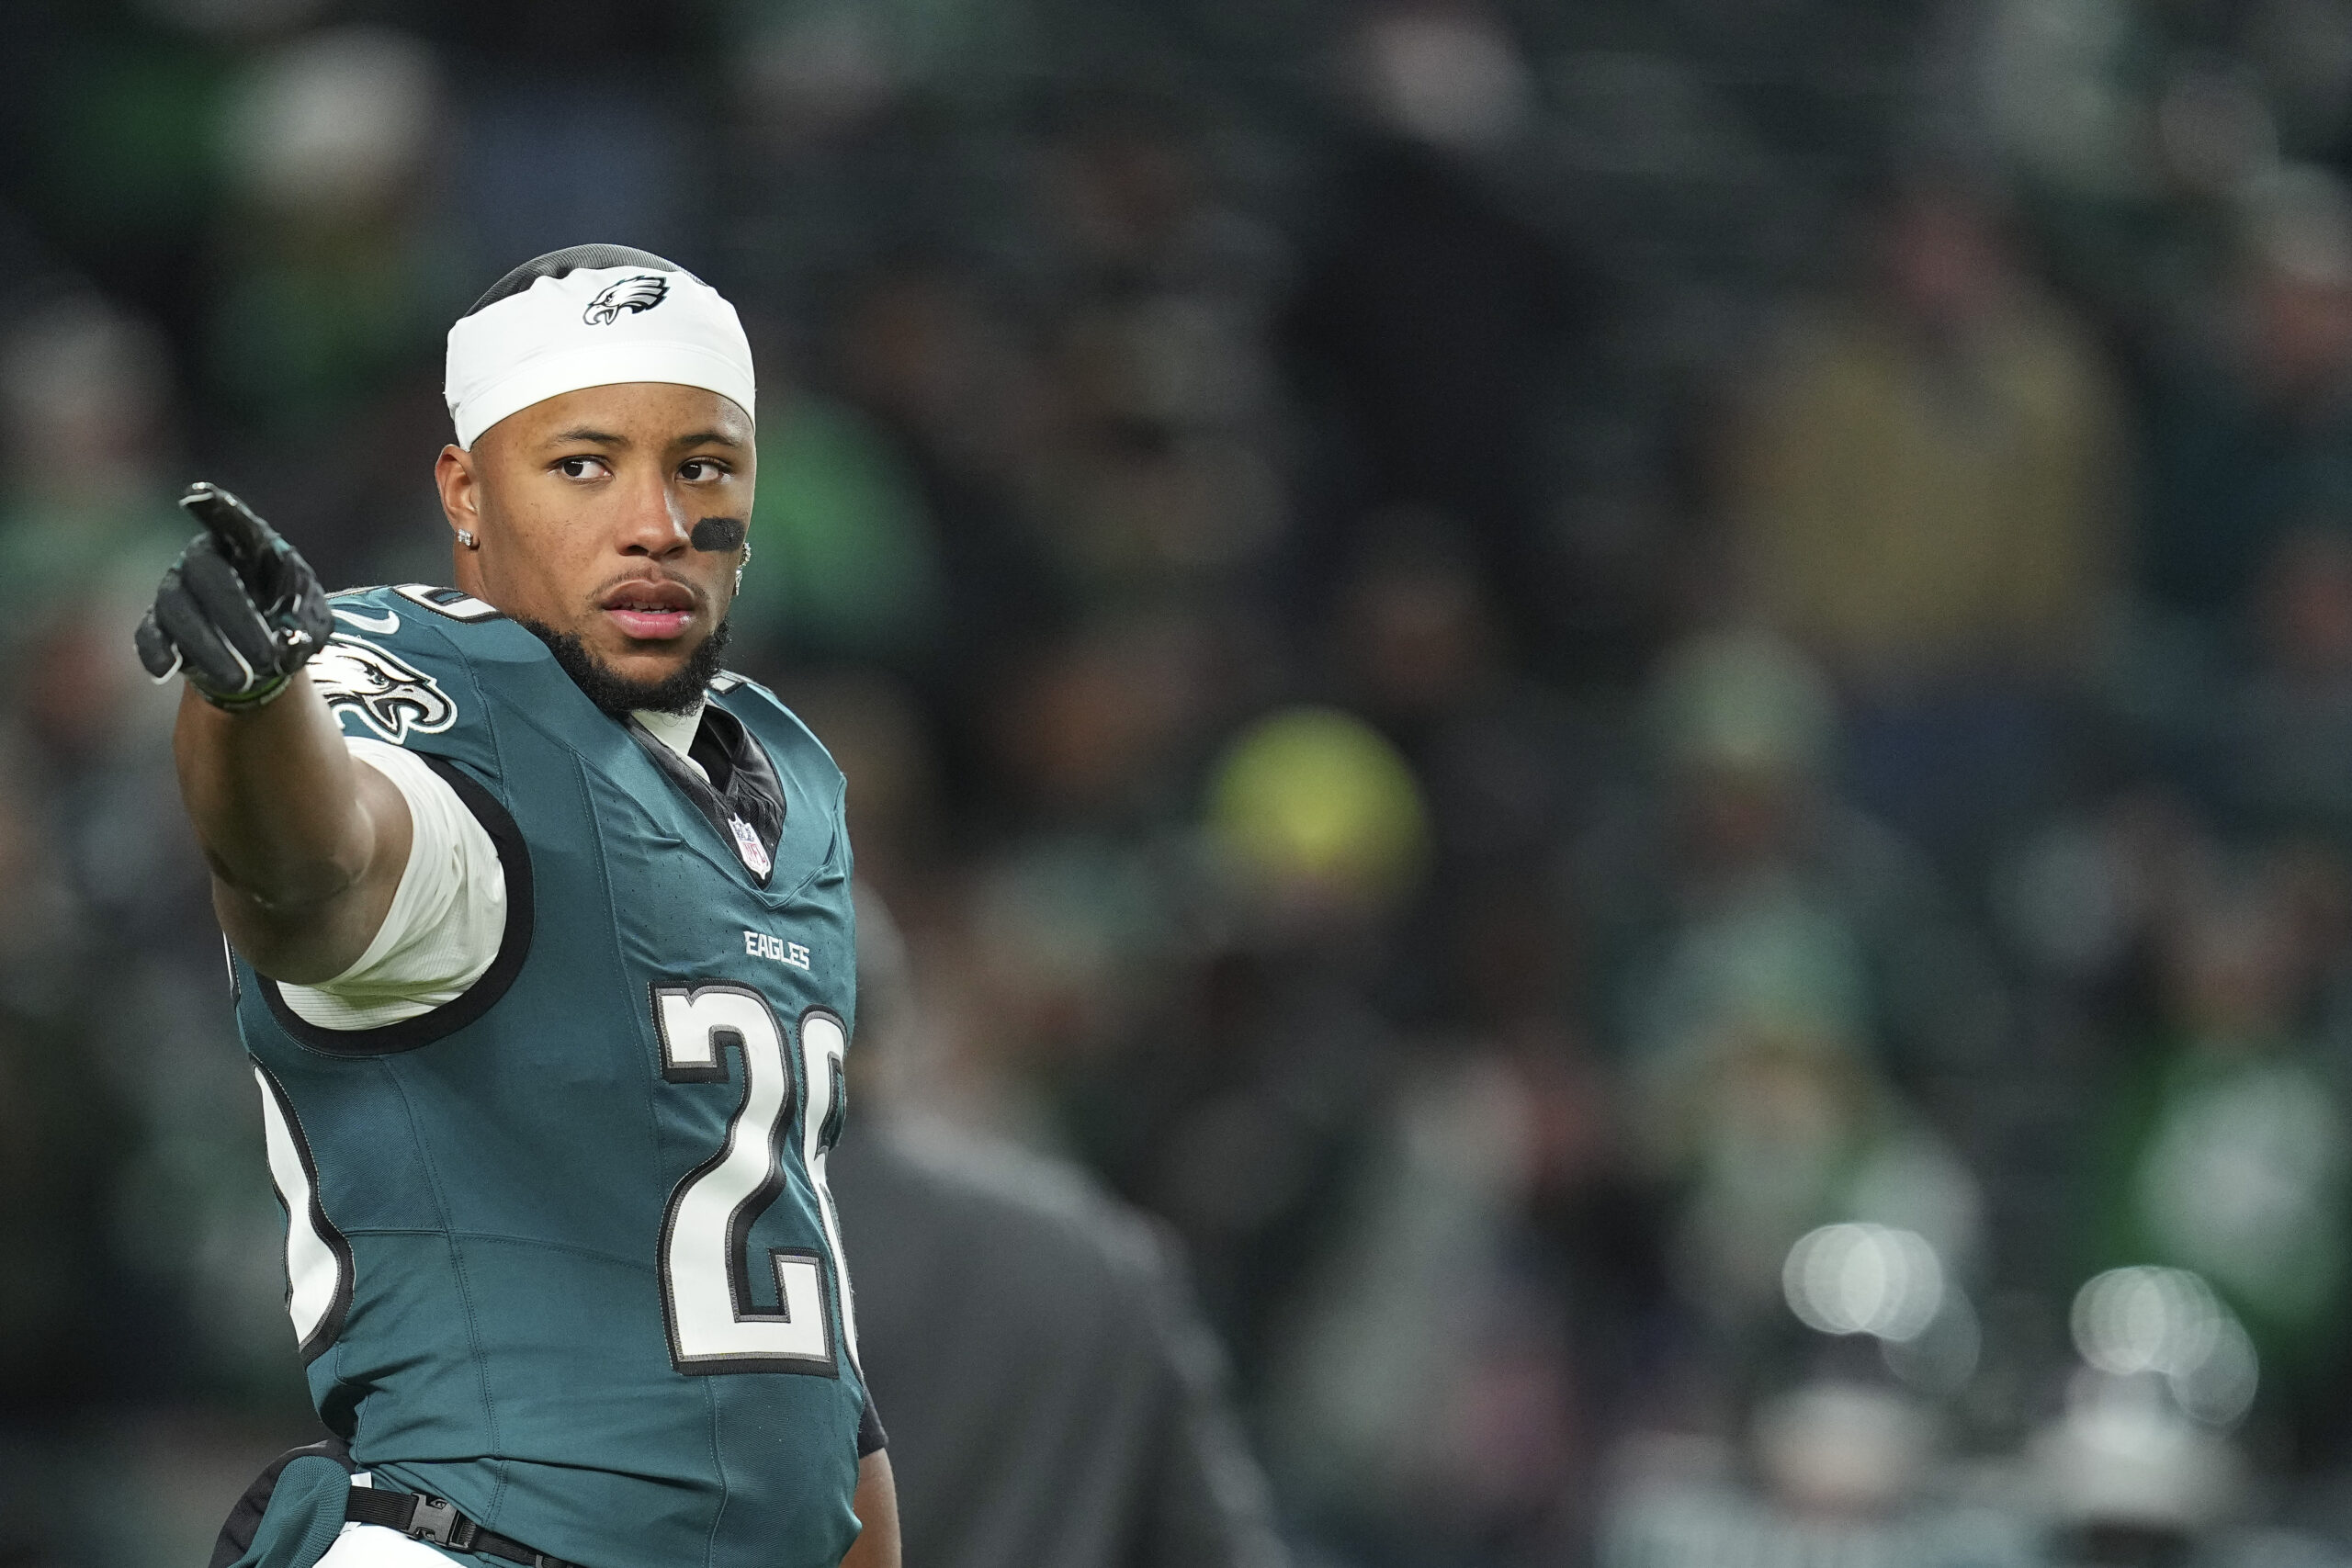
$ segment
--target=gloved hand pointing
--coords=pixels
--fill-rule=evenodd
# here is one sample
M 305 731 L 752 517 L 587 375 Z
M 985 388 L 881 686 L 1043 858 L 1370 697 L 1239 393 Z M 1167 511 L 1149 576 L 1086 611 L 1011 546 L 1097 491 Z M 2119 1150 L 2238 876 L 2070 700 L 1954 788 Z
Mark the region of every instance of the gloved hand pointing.
M 179 502 L 207 530 L 190 542 L 163 580 L 153 604 L 137 629 L 134 639 L 141 662 L 158 682 L 182 672 L 200 694 L 218 706 L 233 711 L 261 707 L 283 692 L 296 670 L 316 654 L 333 631 L 332 616 L 317 576 L 294 548 L 234 496 L 216 486 L 198 482 Z

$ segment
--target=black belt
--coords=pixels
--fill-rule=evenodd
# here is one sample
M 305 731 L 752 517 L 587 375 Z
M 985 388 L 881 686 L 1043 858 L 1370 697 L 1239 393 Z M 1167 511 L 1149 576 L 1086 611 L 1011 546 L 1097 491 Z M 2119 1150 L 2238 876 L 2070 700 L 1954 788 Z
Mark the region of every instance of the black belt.
M 513 1540 L 485 1529 L 458 1513 L 451 1503 L 437 1497 L 355 1486 L 350 1489 L 345 1512 L 346 1520 L 393 1529 L 408 1536 L 458 1551 L 482 1552 L 536 1568 L 576 1568 L 571 1564 L 535 1551 Z

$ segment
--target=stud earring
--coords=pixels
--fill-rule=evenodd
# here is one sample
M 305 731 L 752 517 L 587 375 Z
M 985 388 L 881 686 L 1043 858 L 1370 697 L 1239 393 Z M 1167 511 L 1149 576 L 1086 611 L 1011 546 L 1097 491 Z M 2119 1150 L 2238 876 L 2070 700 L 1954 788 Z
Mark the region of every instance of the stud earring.
M 477 549 L 479 546 L 478 538 L 472 532 L 461 528 L 457 531 L 457 539 L 460 546 L 469 549 Z

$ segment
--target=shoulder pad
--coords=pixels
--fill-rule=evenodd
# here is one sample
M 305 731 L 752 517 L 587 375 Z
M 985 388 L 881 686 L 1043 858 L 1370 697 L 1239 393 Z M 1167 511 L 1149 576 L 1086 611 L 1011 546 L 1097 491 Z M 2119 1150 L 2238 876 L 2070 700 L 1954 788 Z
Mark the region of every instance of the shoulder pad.
M 487 731 L 488 711 L 471 667 L 478 651 L 466 647 L 482 635 L 458 623 L 499 618 L 495 609 L 483 605 L 486 615 L 470 612 L 481 602 L 449 589 L 379 587 L 330 595 L 334 632 L 308 666 L 313 682 L 347 737 L 372 739 L 454 757 L 494 772 L 494 745 Z M 452 596 L 454 605 L 421 597 L 436 592 Z
M 830 752 L 808 727 L 775 693 L 761 683 L 735 671 L 723 671 L 705 688 L 712 697 L 725 697 L 728 710 L 747 724 L 767 747 L 779 772 L 797 773 L 805 789 L 821 799 L 837 791 L 842 776 Z
M 498 618 L 502 614 L 495 606 L 457 589 L 419 584 L 406 584 L 394 587 L 391 592 L 424 608 L 454 620 L 471 623 Z

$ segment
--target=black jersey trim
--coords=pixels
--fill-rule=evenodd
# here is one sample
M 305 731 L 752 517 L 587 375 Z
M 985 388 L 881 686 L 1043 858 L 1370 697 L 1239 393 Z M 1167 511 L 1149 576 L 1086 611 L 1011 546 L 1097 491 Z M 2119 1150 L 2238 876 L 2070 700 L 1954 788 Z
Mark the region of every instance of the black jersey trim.
M 277 981 L 260 976 L 258 983 L 272 1015 L 281 1028 L 301 1044 L 332 1056 L 364 1057 L 398 1054 L 428 1045 L 479 1021 L 508 990 L 528 957 L 535 924 L 532 872 L 527 844 L 509 812 L 484 785 L 446 758 L 420 751 L 414 753 L 450 785 L 490 836 L 498 853 L 504 876 L 507 903 L 506 919 L 499 951 L 489 969 L 458 998 L 423 1014 L 373 1029 L 342 1031 L 320 1027 L 292 1011 Z

